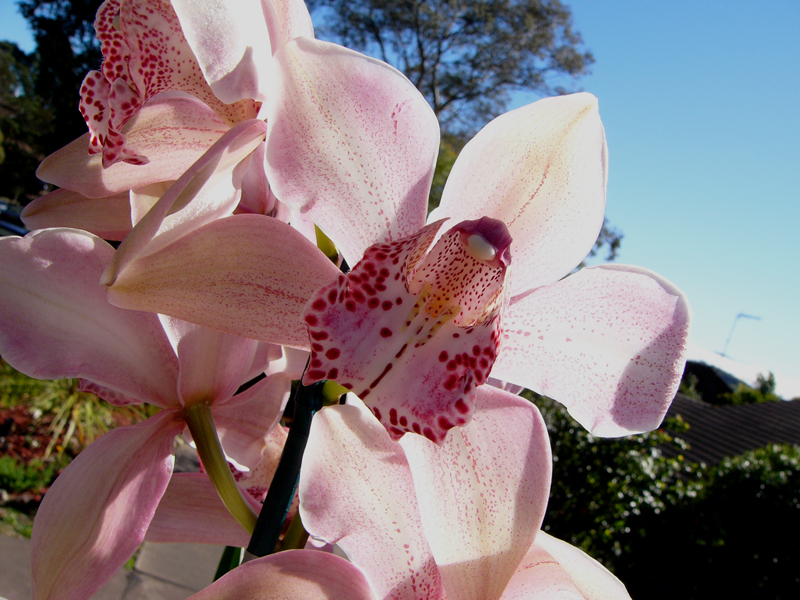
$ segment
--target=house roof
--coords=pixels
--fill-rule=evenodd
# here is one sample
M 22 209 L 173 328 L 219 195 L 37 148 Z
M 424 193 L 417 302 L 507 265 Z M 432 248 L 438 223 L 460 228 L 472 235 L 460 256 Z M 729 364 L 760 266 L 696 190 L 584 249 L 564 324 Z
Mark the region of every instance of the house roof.
M 800 400 L 767 402 L 758 404 L 715 406 L 678 394 L 674 400 L 667 414 L 668 418 L 680 415 L 689 425 L 689 430 L 675 435 L 688 443 L 690 448 L 681 452 L 674 448 L 664 448 L 665 455 L 674 456 L 680 453 L 690 462 L 703 462 L 709 465 L 717 464 L 725 457 L 732 457 L 770 444 L 785 443 L 800 445 Z

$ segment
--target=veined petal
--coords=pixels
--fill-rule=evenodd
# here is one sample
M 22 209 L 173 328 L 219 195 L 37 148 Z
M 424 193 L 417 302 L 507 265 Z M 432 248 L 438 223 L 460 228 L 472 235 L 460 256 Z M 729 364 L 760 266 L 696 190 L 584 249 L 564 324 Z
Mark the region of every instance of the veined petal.
M 339 271 L 321 252 L 292 228 L 276 219 L 258 215 L 235 215 L 212 223 L 193 231 L 170 245 L 131 264 L 109 289 L 109 301 L 121 307 L 157 312 L 234 334 L 298 348 L 308 348 L 308 334 L 301 319 L 303 307 L 316 289 L 335 279 Z
M 507 265 L 505 252 L 511 240 L 501 222 L 486 220 L 460 223 L 441 238 L 428 255 L 424 256 L 442 222 L 429 225 L 408 238 L 371 247 L 352 271 L 317 291 L 307 304 L 304 316 L 312 343 L 312 357 L 303 381 L 307 384 L 328 378 L 359 395 L 395 440 L 407 432 L 419 433 L 440 444 L 450 428 L 467 423 L 473 410 L 475 387 L 485 382 L 495 357 L 500 327 L 500 314 L 504 306 L 503 283 Z
M 175 473 L 172 477 L 150 523 L 144 541 L 163 542 L 200 543 L 246 547 L 249 542 L 250 535 L 246 531 L 234 518 L 221 501 L 218 493 L 206 475 L 201 473 Z
M 264 10 L 270 34 L 273 54 L 286 43 L 297 37 L 314 38 L 312 20 L 304 0 L 261 0 Z
M 23 238 L 7 237 L 0 240 L 0 353 L 11 365 L 30 376 L 45 379 L 80 377 L 117 391 L 124 396 L 164 407 L 177 405 L 176 394 L 178 363 L 156 315 L 120 309 L 108 303 L 105 288 L 98 284 L 99 277 L 114 251 L 107 243 L 86 232 L 66 229 L 46 229 L 31 233 Z
M 356 567 L 339 557 L 329 553 L 312 550 L 290 550 L 248 562 L 233 570 L 187 600 L 240 600 L 252 598 L 262 598 L 266 600 L 375 600 L 364 576 Z
M 261 0 L 240 0 L 233 4 L 224 0 L 209 1 L 200 3 L 190 0 L 170 0 L 179 20 L 183 33 L 197 60 L 205 78 L 217 98 L 227 104 L 246 99 L 264 100 L 266 96 L 266 72 L 272 52 Z
M 59 189 L 35 199 L 24 208 L 20 216 L 27 228 L 31 230 L 58 227 L 69 227 L 88 231 L 106 240 L 121 241 L 130 230 L 132 226 L 130 197 L 127 190 L 108 197 L 98 198 L 90 198 L 66 189 Z
M 440 575 L 423 534 L 411 473 L 401 447 L 390 439 L 387 433 L 366 410 L 353 406 L 336 406 L 323 409 L 314 418 L 307 448 L 304 457 L 299 490 L 301 514 L 305 528 L 313 535 L 340 546 L 350 560 L 364 572 L 378 598 L 392 598 L 398 600 L 439 600 L 444 598 Z
M 505 222 L 514 241 L 511 249 L 516 269 L 511 289 L 513 295 L 557 281 L 580 263 L 592 247 L 603 223 L 607 174 L 607 152 L 603 127 L 598 114 L 597 100 L 590 94 L 584 93 L 545 99 L 502 115 L 491 122 L 468 143 L 458 157 L 445 186 L 440 207 L 431 214 L 431 220 L 454 216 L 460 219 L 475 219 L 485 215 Z
M 85 449 L 56 480 L 45 496 L 35 518 L 32 537 L 32 567 L 35 600 L 82 600 L 91 596 L 124 564 L 141 542 L 171 475 L 174 458 L 172 454 L 173 438 L 184 427 L 173 411 L 163 411 L 143 423 L 110 431 Z
M 478 390 L 476 411 L 469 425 L 452 430 L 441 448 L 418 436 L 405 436 L 400 442 L 406 453 L 413 477 L 424 531 L 441 574 L 448 597 L 460 600 L 497 600 L 530 547 L 542 523 L 548 498 L 551 476 L 551 452 L 546 427 L 536 407 L 529 402 L 490 386 L 481 386 Z
M 87 151 L 89 147 L 89 134 L 84 135 L 44 159 L 36 173 L 37 177 L 45 182 L 75 191 L 88 197 L 105 197 L 165 180 L 175 180 L 230 128 L 214 112 L 198 100 L 186 96 L 162 95 L 143 106 L 122 130 L 126 137 L 127 147 L 151 159 L 147 165 L 133 165 L 121 162 L 104 170 L 99 155 L 90 155 Z
M 147 256 L 202 225 L 232 213 L 238 201 L 243 177 L 249 165 L 247 158 L 262 141 L 266 127 L 264 122 L 256 119 L 240 123 L 225 134 L 199 159 L 191 166 L 142 218 L 117 251 L 103 275 L 101 283 L 111 286 L 119 274 L 135 260 Z
M 289 396 L 292 381 L 284 375 L 278 374 L 266 378 L 233 397 L 229 402 L 213 405 L 213 415 L 221 443 L 226 455 L 241 465 L 254 469 L 262 459 L 262 454 L 267 446 L 267 435 L 278 423 Z
M 648 431 L 659 426 L 678 388 L 685 363 L 685 347 L 690 321 L 690 310 L 684 294 L 668 281 L 645 269 L 619 265 L 605 265 L 582 270 L 559 282 L 513 299 L 505 316 L 501 349 L 492 373 L 494 377 L 521 385 L 557 400 L 568 407 L 571 415 L 594 435 L 612 437 Z
M 254 340 L 224 333 L 166 316 L 160 316 L 161 321 L 179 360 L 179 391 L 182 402 L 187 405 L 197 402 L 224 402 L 230 399 L 241 385 L 246 382 L 259 342 Z
M 562 600 L 631 600 L 623 584 L 612 574 L 599 563 L 577 548 L 540 531 L 533 545 L 514 575 L 502 596 L 502 600 L 535 600 L 543 597 Z
M 275 53 L 275 93 L 266 101 L 262 113 L 270 124 L 267 139 L 267 175 L 277 197 L 291 208 L 309 213 L 317 224 L 334 242 L 350 265 L 356 264 L 368 246 L 380 241 L 391 241 L 415 233 L 424 223 L 429 190 L 437 154 L 439 135 L 436 117 L 418 90 L 400 73 L 386 64 L 336 45 L 304 38 L 295 38 Z

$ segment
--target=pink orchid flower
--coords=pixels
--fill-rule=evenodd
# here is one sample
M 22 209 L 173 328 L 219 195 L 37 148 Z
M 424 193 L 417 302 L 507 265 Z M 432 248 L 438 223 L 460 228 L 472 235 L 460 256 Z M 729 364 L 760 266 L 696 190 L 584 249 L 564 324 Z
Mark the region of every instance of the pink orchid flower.
M 540 531 L 550 487 L 551 458 L 546 427 L 537 409 L 532 404 L 501 390 L 487 386 L 478 389 L 475 415 L 469 424 L 451 432 L 440 447 L 419 436 L 405 436 L 397 445 L 362 405 L 324 408 L 314 420 L 300 484 L 301 512 L 304 525 L 312 535 L 339 546 L 367 578 L 376 600 L 471 600 L 522 599 L 544 597 L 595 598 L 629 598 L 623 585 L 600 565 L 575 548 Z
M 162 501 L 171 479 L 174 437 L 184 431 L 191 410 L 205 406 L 212 412 L 225 452 L 239 464 L 255 470 L 268 468 L 264 461 L 276 462 L 278 451 L 273 446 L 285 439 L 282 431 L 271 437 L 288 394 L 292 374 L 274 373 L 237 395 L 238 387 L 270 368 L 270 361 L 281 357 L 280 348 L 149 313 L 120 309 L 109 304 L 98 278 L 115 251 L 107 243 L 84 231 L 57 229 L 0 239 L 0 353 L 7 362 L 29 376 L 45 379 L 80 377 L 83 388 L 97 393 L 113 404 L 150 403 L 162 410 L 142 423 L 112 430 L 85 449 L 56 480 L 39 507 L 33 530 L 33 576 L 36 599 L 76 599 L 90 596 L 119 569 L 141 543 L 158 506 L 166 516 L 156 520 L 151 539 L 240 543 L 245 530 L 224 512 L 205 475 L 175 480 L 176 489 Z M 201 530 L 209 521 L 216 524 L 211 532 Z M 245 506 L 255 520 L 255 511 L 243 500 Z M 191 491 L 189 506 L 183 492 Z M 190 521 L 205 514 L 199 522 Z
M 588 93 L 545 99 L 494 119 L 466 146 L 456 162 L 432 221 L 449 218 L 438 243 L 423 257 L 435 238 L 434 224 L 422 229 L 437 145 L 435 117 L 402 76 L 381 63 L 320 42 L 299 38 L 283 46 L 273 57 L 281 75 L 262 109 L 268 118 L 266 174 L 277 197 L 292 209 L 306 213 L 335 243 L 354 272 L 342 276 L 312 247 L 279 223 L 234 216 L 206 225 L 142 258 L 123 252 L 106 274 L 110 301 L 120 306 L 162 312 L 240 335 L 313 350 L 312 369 L 305 381 L 327 378 L 350 384 L 395 436 L 418 430 L 441 443 L 448 428 L 468 422 L 476 389 L 488 376 L 532 389 L 565 403 L 578 421 L 598 436 L 618 436 L 657 428 L 679 386 L 690 316 L 685 296 L 668 281 L 640 267 L 603 265 L 567 276 L 591 249 L 603 221 L 607 175 L 607 151 L 596 99 Z M 306 339 L 302 310 L 313 338 Z M 455 382 L 446 370 L 455 359 Z M 310 290 L 334 286 L 312 297 Z
M 62 188 L 31 203 L 21 216 L 30 229 L 60 226 L 82 228 L 106 239 L 122 240 L 164 191 L 221 137 L 239 124 L 254 120 L 271 84 L 269 75 L 272 52 L 296 36 L 314 36 L 309 13 L 301 0 L 250 0 L 234 4 L 155 0 L 107 0 L 98 11 L 95 27 L 104 55 L 103 72 L 89 72 L 82 87 L 81 106 L 90 132 L 45 159 L 37 172 L 38 178 Z M 264 149 L 262 144 L 249 159 L 250 168 L 240 175 L 239 193 L 226 215 L 233 211 L 272 214 L 284 210 L 271 193 L 263 171 Z M 230 194 L 224 194 L 216 200 L 222 205 Z

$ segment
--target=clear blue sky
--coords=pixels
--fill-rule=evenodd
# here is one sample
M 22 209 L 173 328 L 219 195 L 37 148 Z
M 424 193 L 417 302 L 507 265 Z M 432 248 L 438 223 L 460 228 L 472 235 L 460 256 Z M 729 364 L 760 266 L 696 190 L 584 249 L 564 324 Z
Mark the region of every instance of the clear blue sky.
M 800 218 L 800 7 L 798 0 L 767 0 L 757 3 L 736 0 L 648 2 L 632 0 L 566 0 L 573 11 L 575 27 L 597 59 L 591 73 L 577 84 L 598 96 L 611 154 L 607 216 L 625 234 L 618 262 L 640 265 L 664 275 L 687 293 L 695 313 L 691 342 L 708 350 L 722 350 L 736 314 L 742 312 L 762 317 L 761 321 L 739 320 L 727 354 L 737 361 L 765 367 L 783 375 L 800 379 Z M 29 52 L 34 46 L 25 22 L 16 14 L 13 0 L 0 0 L 0 39 L 13 39 Z

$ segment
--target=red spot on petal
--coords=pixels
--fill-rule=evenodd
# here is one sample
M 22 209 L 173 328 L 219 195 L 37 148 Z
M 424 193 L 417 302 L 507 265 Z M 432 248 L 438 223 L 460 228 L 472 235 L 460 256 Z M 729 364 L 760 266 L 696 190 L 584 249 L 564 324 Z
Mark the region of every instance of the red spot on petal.
M 322 311 L 327 305 L 327 304 L 324 299 L 320 298 L 313 302 L 311 306 L 314 310 L 318 311 Z
M 326 331 L 312 331 L 314 332 L 310 332 L 310 337 L 314 340 L 318 341 L 322 341 L 328 339 L 329 335 Z
M 330 369 L 327 375 L 327 379 L 330 380 L 335 380 L 338 376 L 338 369 L 336 368 L 332 368 L 334 369 Z
M 326 351 L 325 355 L 329 360 L 333 360 L 337 359 L 340 355 L 340 350 L 337 348 L 332 348 L 327 351 Z
M 455 402 L 454 406 L 457 411 L 462 414 L 466 414 L 469 412 L 469 408 L 463 398 L 461 398 Z
M 390 422 L 393 426 L 398 424 L 398 416 L 397 411 L 395 408 L 391 408 L 390 411 L 389 416 Z
M 449 356 L 447 352 L 448 351 L 442 351 L 439 356 L 439 361 L 441 362 L 445 362 L 447 361 Z
M 318 322 L 318 318 L 314 315 L 305 315 L 304 319 L 306 323 L 313 326 L 317 324 Z
M 385 327 L 380 330 L 380 333 L 381 337 L 387 338 L 392 336 L 392 331 L 388 328 Z

